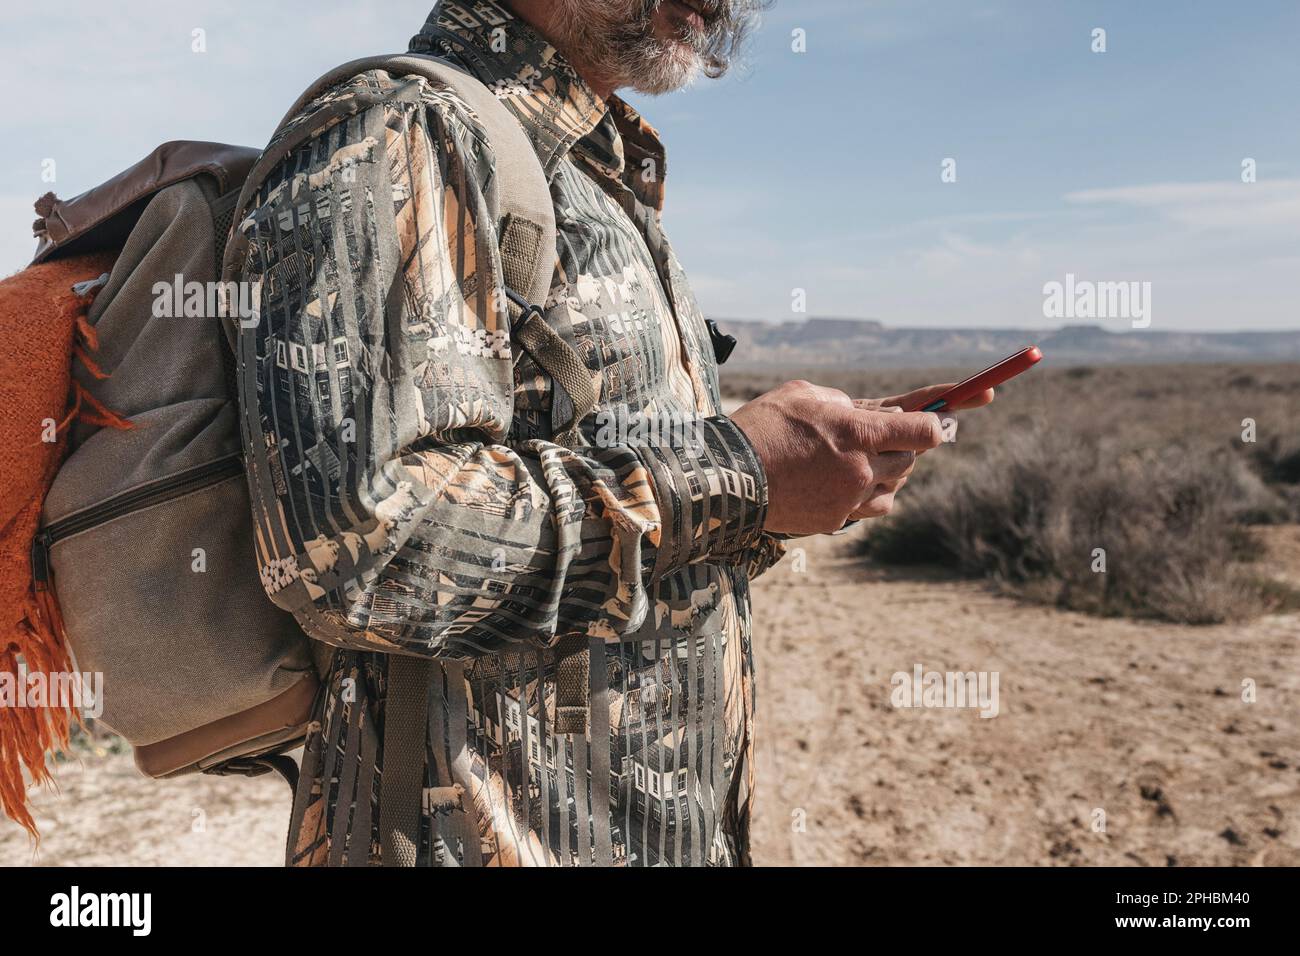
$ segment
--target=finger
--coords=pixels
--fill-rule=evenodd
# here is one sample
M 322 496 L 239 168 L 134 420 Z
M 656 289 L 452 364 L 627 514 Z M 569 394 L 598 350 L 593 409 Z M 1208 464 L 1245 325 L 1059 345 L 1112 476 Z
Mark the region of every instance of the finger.
M 888 399 L 855 399 L 852 403 L 854 407 L 861 410 L 887 412 L 902 412 L 901 406 L 897 404 L 898 399 L 894 398 Z
M 994 400 L 995 394 L 994 389 L 990 388 L 967 399 L 944 409 L 945 410 L 957 411 L 976 408 L 985 406 L 989 404 Z
M 908 476 L 904 475 L 896 479 L 885 480 L 877 483 L 873 486 L 868 494 L 863 497 L 853 512 L 853 516 L 857 515 L 859 511 L 876 507 L 872 503 L 875 499 L 890 496 L 894 496 L 907 484 Z
M 928 386 L 913 390 L 905 395 L 897 396 L 896 403 L 905 408 L 922 408 L 951 388 L 956 383 L 946 383 Z
M 863 447 L 875 453 L 891 451 L 908 451 L 921 452 L 938 446 L 942 441 L 942 430 L 938 416 L 932 413 L 906 412 L 887 414 L 876 412 L 861 412 L 856 423 L 859 430 L 858 437 Z
M 870 456 L 871 467 L 877 486 L 895 483 L 905 478 L 913 470 L 916 460 L 916 453 L 908 451 L 891 451 Z
M 890 492 L 872 498 L 858 507 L 859 508 L 849 515 L 849 520 L 858 520 L 882 517 L 890 513 L 894 503 L 894 493 Z
M 954 383 L 948 383 L 923 387 L 904 394 L 875 399 L 866 399 L 860 400 L 863 404 L 858 407 L 871 408 L 883 408 L 887 406 L 895 406 L 903 408 L 917 408 L 922 407 L 952 387 Z
M 883 410 L 890 405 L 905 408 L 922 408 L 953 387 L 953 383 L 928 386 L 904 394 L 878 399 L 862 399 L 854 401 L 855 407 L 877 410 Z M 954 404 L 945 407 L 944 411 L 956 411 L 977 408 L 990 404 L 994 400 L 995 394 L 993 389 L 989 389 Z

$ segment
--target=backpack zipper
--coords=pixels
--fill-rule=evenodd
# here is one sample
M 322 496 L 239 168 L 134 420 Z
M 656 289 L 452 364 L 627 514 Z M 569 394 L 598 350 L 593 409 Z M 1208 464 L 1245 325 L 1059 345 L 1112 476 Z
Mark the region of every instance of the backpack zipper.
M 59 541 L 149 506 L 221 482 L 243 471 L 242 455 L 233 454 L 139 486 L 56 522 L 39 531 L 33 539 L 31 555 L 32 573 L 38 588 L 49 582 L 49 550 Z

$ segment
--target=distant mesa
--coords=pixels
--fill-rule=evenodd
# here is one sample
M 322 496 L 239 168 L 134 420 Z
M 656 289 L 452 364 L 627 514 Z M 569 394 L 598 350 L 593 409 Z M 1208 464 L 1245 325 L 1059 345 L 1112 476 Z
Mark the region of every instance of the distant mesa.
M 885 331 L 884 323 L 873 320 L 830 318 L 812 318 L 803 323 L 796 324 L 796 327 L 803 330 L 802 334 L 816 338 L 836 338 Z
M 772 323 L 738 319 L 719 319 L 720 326 L 739 341 L 727 368 L 755 368 L 779 366 L 939 367 L 962 366 L 997 359 L 1032 343 L 1041 346 L 1052 365 L 1136 363 L 1237 362 L 1300 362 L 1300 330 L 1273 332 L 1232 332 L 1220 333 L 1149 329 L 1113 332 L 1094 324 L 1071 323 L 1058 329 L 894 327 L 873 319 L 815 317 L 799 322 Z

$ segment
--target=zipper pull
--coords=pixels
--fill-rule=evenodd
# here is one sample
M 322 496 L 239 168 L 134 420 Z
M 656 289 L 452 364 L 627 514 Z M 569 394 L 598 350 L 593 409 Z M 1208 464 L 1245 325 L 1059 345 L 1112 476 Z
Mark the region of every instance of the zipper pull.
M 110 273 L 103 273 L 99 277 L 75 283 L 72 286 L 73 293 L 78 297 L 83 297 L 97 291 L 108 283 L 110 277 Z
M 40 531 L 34 536 L 31 551 L 31 564 L 33 577 L 38 591 L 44 590 L 50 579 L 49 552 L 51 544 L 49 532 Z

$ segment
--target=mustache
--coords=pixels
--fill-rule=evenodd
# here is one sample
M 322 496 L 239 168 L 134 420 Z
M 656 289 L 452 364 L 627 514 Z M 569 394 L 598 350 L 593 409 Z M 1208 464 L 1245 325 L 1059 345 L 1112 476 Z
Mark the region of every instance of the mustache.
M 737 7 L 753 6 L 736 0 L 678 0 L 683 4 L 695 10 L 705 20 L 705 31 L 711 31 L 736 22 Z M 647 0 L 646 5 L 645 16 L 649 17 L 668 0 Z
M 732 5 L 731 0 L 679 0 L 684 4 L 696 10 L 704 19 L 707 26 L 712 25 L 721 15 L 729 13 Z
M 761 12 L 771 6 L 774 0 L 682 0 L 686 5 L 695 9 L 704 20 L 703 30 L 694 30 L 690 40 L 703 61 L 706 75 L 716 78 L 725 74 L 751 32 L 757 25 Z M 645 0 L 645 17 L 647 21 L 667 0 Z

